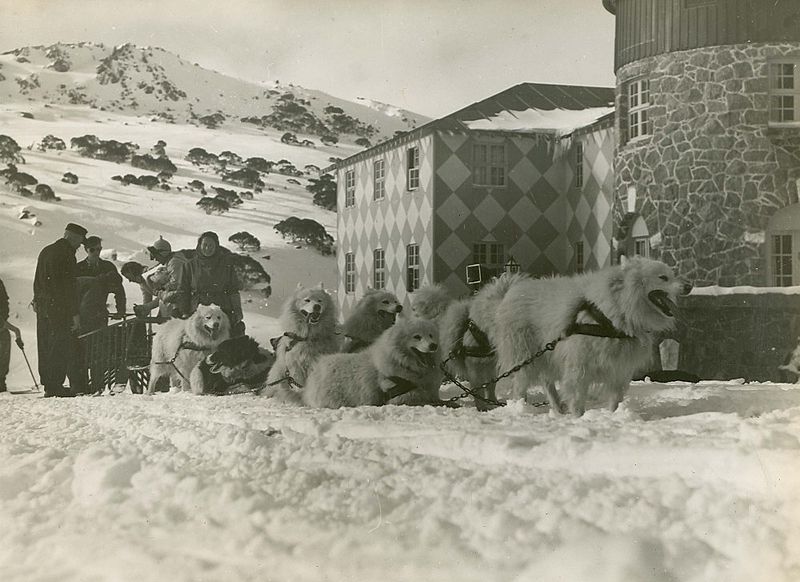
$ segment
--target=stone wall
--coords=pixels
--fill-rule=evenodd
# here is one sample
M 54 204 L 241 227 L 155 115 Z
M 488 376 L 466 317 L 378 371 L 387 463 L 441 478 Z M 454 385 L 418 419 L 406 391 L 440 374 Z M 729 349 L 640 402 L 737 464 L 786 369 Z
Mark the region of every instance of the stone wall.
M 798 201 L 797 180 L 800 176 L 800 129 L 768 128 L 768 58 L 780 56 L 800 57 L 800 43 L 777 44 L 751 44 L 704 48 L 659 55 L 626 65 L 617 71 L 617 136 L 623 136 L 621 122 L 625 120 L 626 82 L 641 77 L 650 78 L 652 135 L 627 143 L 618 143 L 615 159 L 615 224 L 619 224 L 627 210 L 628 188 L 636 187 L 636 211 L 643 216 L 656 244 L 651 255 L 677 267 L 677 271 L 697 285 L 767 285 L 765 231 L 770 217 L 777 210 Z
M 761 294 L 742 293 L 726 295 L 690 295 L 680 299 L 681 322 L 675 338 L 680 342 L 679 368 L 698 374 L 703 380 L 742 378 L 751 381 L 794 381 L 794 377 L 779 369 L 797 345 L 800 334 L 800 294 L 765 293 Z

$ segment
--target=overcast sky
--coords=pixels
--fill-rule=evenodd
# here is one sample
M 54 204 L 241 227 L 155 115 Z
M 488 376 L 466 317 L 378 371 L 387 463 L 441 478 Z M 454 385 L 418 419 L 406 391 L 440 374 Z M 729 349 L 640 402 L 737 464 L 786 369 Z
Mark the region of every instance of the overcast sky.
M 444 115 L 521 82 L 535 82 L 613 86 L 613 49 L 614 17 L 603 9 L 601 0 L 275 0 L 227 0 L 221 3 L 204 0 L 0 0 L 0 52 L 28 45 L 89 41 L 114 45 L 126 42 L 162 47 L 204 67 L 254 81 L 292 83 L 346 98 L 365 97 L 389 103 L 432 117 Z

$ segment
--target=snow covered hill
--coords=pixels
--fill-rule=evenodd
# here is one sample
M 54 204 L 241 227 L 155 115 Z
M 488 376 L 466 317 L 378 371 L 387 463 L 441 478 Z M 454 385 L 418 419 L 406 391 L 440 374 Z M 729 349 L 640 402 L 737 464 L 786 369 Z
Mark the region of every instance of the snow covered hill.
M 84 42 L 75 44 L 56 44 L 49 46 L 23 47 L 0 55 L 0 102 L 10 102 L 84 105 L 104 111 L 152 117 L 166 121 L 214 126 L 238 126 L 243 124 L 289 131 L 311 137 L 315 142 L 324 135 L 345 141 L 365 138 L 375 143 L 429 121 L 426 117 L 390 106 L 376 107 L 340 99 L 322 92 L 293 85 L 265 85 L 230 77 L 188 62 L 174 54 L 156 47 L 139 47 L 129 43 L 115 47 Z

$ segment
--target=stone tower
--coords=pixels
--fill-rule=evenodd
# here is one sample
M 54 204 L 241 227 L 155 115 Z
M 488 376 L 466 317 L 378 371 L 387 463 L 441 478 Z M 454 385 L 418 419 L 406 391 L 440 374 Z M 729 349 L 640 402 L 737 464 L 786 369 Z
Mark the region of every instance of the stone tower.
M 698 285 L 736 285 L 775 286 L 800 285 L 800 205 L 797 198 L 800 179 L 800 0 L 603 0 L 604 7 L 616 17 L 615 66 L 616 81 L 615 220 L 616 254 L 646 254 L 665 261 Z

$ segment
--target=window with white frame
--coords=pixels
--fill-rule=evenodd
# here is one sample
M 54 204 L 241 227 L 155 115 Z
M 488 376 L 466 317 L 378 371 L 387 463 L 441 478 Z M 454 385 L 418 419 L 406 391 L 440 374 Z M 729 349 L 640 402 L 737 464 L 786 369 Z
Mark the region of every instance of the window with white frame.
M 355 205 L 355 170 L 347 170 L 345 173 L 345 207 L 351 207 Z
M 373 249 L 373 289 L 385 289 L 385 258 L 384 249 Z
M 628 141 L 638 139 L 652 133 L 649 117 L 650 98 L 649 83 L 649 79 L 644 78 L 630 82 L 627 87 L 627 137 Z
M 420 287 L 420 263 L 419 244 L 410 244 L 407 246 L 406 267 L 406 286 L 408 292 L 412 292 Z
M 584 150 L 582 142 L 578 141 L 576 144 L 576 157 L 575 161 L 576 165 L 576 170 L 575 179 L 576 187 L 580 189 L 583 187 L 584 179 Z
M 385 159 L 380 159 L 375 161 L 373 167 L 373 200 L 381 200 L 385 198 Z
M 644 236 L 640 237 L 635 237 L 633 240 L 633 252 L 634 256 L 649 257 L 650 252 L 649 238 Z
M 506 159 L 505 144 L 473 143 L 473 185 L 482 186 L 505 186 L 506 182 Z
M 574 246 L 575 266 L 575 273 L 583 273 L 584 271 L 585 258 L 584 255 L 584 241 L 577 241 Z
M 769 78 L 770 86 L 769 97 L 770 101 L 769 112 L 769 123 L 800 123 L 800 62 L 769 62 Z
M 414 146 L 407 149 L 407 187 L 408 191 L 417 189 L 419 186 L 419 175 L 420 167 L 419 146 Z
M 774 286 L 792 286 L 793 282 L 793 257 L 792 234 L 774 234 L 772 237 L 772 259 L 773 263 L 772 276 Z
M 354 253 L 345 253 L 345 292 L 349 294 L 355 292 L 356 271 L 355 266 L 355 257 Z

